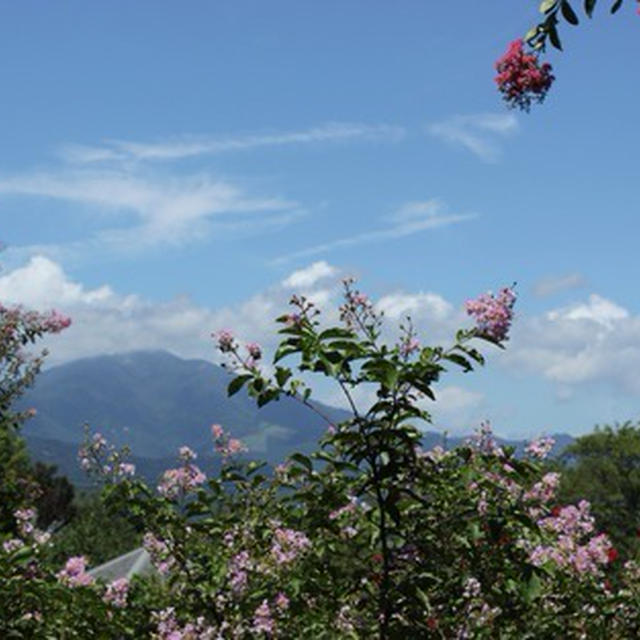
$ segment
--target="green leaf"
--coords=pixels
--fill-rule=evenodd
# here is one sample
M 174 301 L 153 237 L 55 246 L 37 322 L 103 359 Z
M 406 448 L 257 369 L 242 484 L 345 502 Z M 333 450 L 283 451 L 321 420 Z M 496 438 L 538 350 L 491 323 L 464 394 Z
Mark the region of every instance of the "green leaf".
M 278 348 L 274 356 L 274 363 L 278 361 L 291 354 L 298 352 L 299 348 L 298 344 L 291 344 L 287 342 L 283 342 Z
M 275 375 L 276 380 L 279 386 L 283 387 L 287 381 L 288 381 L 292 374 L 290 369 L 281 367 L 277 367 Z
M 306 455 L 299 453 L 295 453 L 289 456 L 289 458 L 294 461 L 297 462 L 307 469 L 308 472 L 310 472 L 314 469 L 311 460 Z
M 539 9 L 540 13 L 546 14 L 553 10 L 556 6 L 557 2 L 557 0 L 542 0 L 541 5 L 540 3 Z
M 542 589 L 542 584 L 540 579 L 534 571 L 531 576 L 528 582 L 523 590 L 523 595 L 526 603 L 530 604 L 539 597 Z
M 562 50 L 562 47 L 555 23 L 553 23 L 548 26 L 548 34 L 551 42 L 554 47 L 559 50 Z
M 229 384 L 227 388 L 227 392 L 228 396 L 232 396 L 242 389 L 245 383 L 253 377 L 247 374 L 235 377 Z
M 616 0 L 612 6 L 610 10 L 610 14 L 614 14 L 618 11 L 622 4 L 623 0 Z
M 579 21 L 577 16 L 572 8 L 570 4 L 567 0 L 563 0 L 561 6 L 562 14 L 566 21 L 573 25 L 578 25 Z
M 585 0 L 584 4 L 584 8 L 585 12 L 589 18 L 591 18 L 596 4 L 596 0 Z

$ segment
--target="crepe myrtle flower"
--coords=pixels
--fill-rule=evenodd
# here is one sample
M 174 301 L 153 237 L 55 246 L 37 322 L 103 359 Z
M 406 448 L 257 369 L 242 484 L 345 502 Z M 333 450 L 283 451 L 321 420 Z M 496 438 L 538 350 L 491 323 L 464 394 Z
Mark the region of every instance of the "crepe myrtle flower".
M 548 63 L 540 63 L 538 53 L 531 51 L 525 51 L 523 39 L 516 39 L 510 43 L 505 53 L 496 61 L 495 66 L 497 73 L 495 81 L 505 101 L 510 108 L 517 108 L 524 111 L 529 111 L 533 102 L 542 103 L 555 79 L 552 73 L 552 66 Z

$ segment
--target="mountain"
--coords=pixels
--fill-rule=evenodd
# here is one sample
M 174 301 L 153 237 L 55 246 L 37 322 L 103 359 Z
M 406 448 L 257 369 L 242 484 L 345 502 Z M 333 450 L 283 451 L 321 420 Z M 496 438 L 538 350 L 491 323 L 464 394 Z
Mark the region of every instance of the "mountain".
M 210 424 L 218 423 L 246 443 L 252 456 L 275 464 L 294 451 L 311 452 L 328 425 L 321 417 L 293 399 L 284 397 L 260 409 L 243 391 L 229 399 L 226 389 L 231 377 L 224 368 L 202 360 L 185 360 L 163 351 L 140 351 L 128 353 L 80 359 L 44 371 L 20 403 L 21 408 L 34 407 L 38 414 L 24 426 L 23 432 L 33 458 L 58 465 L 61 471 L 78 483 L 86 479 L 77 467 L 76 453 L 83 436 L 83 425 L 89 424 L 93 431 L 101 431 L 115 446 L 129 445 L 139 469 L 152 480 L 164 469 L 175 464 L 178 447 L 186 444 L 198 452 L 203 467 L 215 468 L 217 462 L 213 454 Z M 316 403 L 320 411 L 336 423 L 350 417 L 347 411 Z M 427 431 L 423 444 L 426 449 L 442 442 L 442 434 Z M 559 435 L 556 447 L 557 453 L 572 440 L 569 436 Z M 522 450 L 525 444 L 520 441 L 500 441 Z M 463 438 L 449 438 L 447 444 L 452 447 L 462 442 Z
M 74 455 L 83 437 L 83 425 L 88 424 L 117 446 L 129 445 L 135 455 L 148 459 L 175 458 L 178 447 L 185 444 L 200 452 L 212 452 L 210 425 L 216 422 L 245 442 L 254 456 L 272 461 L 279 460 L 294 450 L 311 451 L 327 426 L 323 419 L 293 399 L 284 397 L 260 409 L 243 391 L 229 399 L 226 389 L 231 377 L 224 368 L 202 360 L 185 360 L 163 351 L 140 351 L 129 353 L 80 359 L 44 371 L 20 403 L 20 407 L 34 407 L 38 414 L 25 425 L 23 432 L 34 456 L 53 462 L 56 457 L 63 457 L 67 469 L 70 445 Z M 336 423 L 349 416 L 345 411 L 316 403 L 323 413 Z

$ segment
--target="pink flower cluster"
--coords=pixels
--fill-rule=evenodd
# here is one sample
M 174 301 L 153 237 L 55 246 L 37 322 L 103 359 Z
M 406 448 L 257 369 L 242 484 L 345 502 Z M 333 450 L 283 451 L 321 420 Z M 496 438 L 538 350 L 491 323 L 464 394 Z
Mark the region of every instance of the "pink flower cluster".
M 59 333 L 71 325 L 71 319 L 55 310 L 53 310 L 49 313 L 41 316 L 42 327 L 45 332 L 52 333 Z
M 160 574 L 167 574 L 175 563 L 175 560 L 171 553 L 169 546 L 164 540 L 158 539 L 152 532 L 147 532 L 143 537 L 143 547 L 149 554 L 154 565 Z
M 247 452 L 248 449 L 243 442 L 235 438 L 230 437 L 219 424 L 213 424 L 211 427 L 212 436 L 215 441 L 215 450 L 222 455 L 223 459 L 236 455 Z
M 284 528 L 277 528 L 274 532 L 274 541 L 271 548 L 271 555 L 277 564 L 281 565 L 293 562 L 299 555 L 310 547 L 311 543 L 307 536 L 303 533 L 292 529 Z
M 36 311 L 26 311 L 20 307 L 14 307 L 8 308 L 0 303 L 0 323 L 2 326 L 2 332 L 5 336 L 10 338 L 15 337 L 15 333 L 21 324 L 25 332 L 33 334 L 52 333 L 59 333 L 70 326 L 72 322 L 70 318 L 55 310 L 45 313 L 40 313 Z
M 500 457 L 504 456 L 503 448 L 498 445 L 492 430 L 490 422 L 486 421 L 481 423 L 479 428 L 476 429 L 476 433 L 469 439 L 469 443 L 477 449 L 480 453 L 488 455 L 494 455 Z
M 479 335 L 501 342 L 508 339 L 508 333 L 513 317 L 513 309 L 516 299 L 513 289 L 504 287 L 496 297 L 490 293 L 480 295 L 477 299 L 467 301 L 465 305 L 467 313 L 476 319 L 476 330 Z
M 58 580 L 63 584 L 70 587 L 89 586 L 94 583 L 94 578 L 86 571 L 87 559 L 83 556 L 76 556 L 68 559 L 64 567 L 57 575 Z
M 119 578 L 108 584 L 102 599 L 107 603 L 118 608 L 123 608 L 126 606 L 129 586 L 129 581 L 125 578 Z
M 182 446 L 179 451 L 179 456 L 183 463 L 182 467 L 166 470 L 163 475 L 160 483 L 157 488 L 159 493 L 165 497 L 171 500 L 175 499 L 192 491 L 206 481 L 206 475 L 195 465 L 191 462 L 196 458 L 196 454 L 187 446 Z
M 252 567 L 252 563 L 248 552 L 245 550 L 238 553 L 231 558 L 228 565 L 229 582 L 232 592 L 237 595 L 242 594 L 246 589 L 248 582 L 248 572 Z
M 504 99 L 510 107 L 528 111 L 533 101 L 542 102 L 550 88 L 555 78 L 551 73 L 552 69 L 549 63 L 540 64 L 538 54 L 524 51 L 524 44 L 522 39 L 517 39 L 510 43 L 507 50 L 495 63 L 497 74 L 495 81 Z
M 420 349 L 420 342 L 413 336 L 408 336 L 405 340 L 401 341 L 398 347 L 399 352 L 401 356 L 407 358 Z
M 533 457 L 541 460 L 547 457 L 556 442 L 552 437 L 545 436 L 530 442 L 525 449 L 526 453 Z
M 219 350 L 223 353 L 228 353 L 233 351 L 235 347 L 235 340 L 232 332 L 226 329 L 223 329 L 211 335 L 217 338 L 217 345 Z
M 560 474 L 555 472 L 549 472 L 544 475 L 539 482 L 535 483 L 524 495 L 524 500 L 545 504 L 547 504 L 555 498 L 560 482 Z M 540 511 L 536 506 L 536 514 Z
M 37 517 L 37 513 L 35 509 L 31 508 L 22 508 L 16 510 L 14 514 L 19 535 L 24 539 L 16 541 L 20 543 L 20 547 L 24 545 L 24 541 L 26 540 L 37 545 L 42 545 L 47 543 L 51 537 L 51 533 L 39 530 L 35 525 Z M 8 540 L 9 548 L 5 547 L 5 551 L 10 552 L 15 550 L 15 541 Z
M 203 617 L 198 617 L 194 623 L 190 622 L 182 625 L 177 621 L 174 606 L 152 614 L 156 623 L 156 632 L 151 637 L 155 640 L 213 640 L 216 636 L 216 632 L 214 628 L 207 625 Z
M 545 546 L 539 545 L 531 550 L 529 558 L 532 564 L 539 566 L 551 562 L 562 568 L 572 569 L 579 574 L 587 574 L 596 575 L 599 571 L 599 567 L 606 564 L 615 558 L 616 553 L 607 534 L 600 534 L 589 538 L 585 544 L 581 542 L 584 537 L 593 532 L 594 520 L 590 513 L 590 504 L 583 499 L 577 506 L 571 505 L 558 510 L 556 514 L 542 519 L 538 521 L 539 526 L 544 530 L 555 533 L 558 537 L 554 545 Z
M 272 617 L 271 611 L 268 602 L 265 598 L 260 605 L 256 609 L 254 613 L 252 632 L 258 634 L 263 633 L 269 636 L 273 635 L 275 627 L 275 623 Z

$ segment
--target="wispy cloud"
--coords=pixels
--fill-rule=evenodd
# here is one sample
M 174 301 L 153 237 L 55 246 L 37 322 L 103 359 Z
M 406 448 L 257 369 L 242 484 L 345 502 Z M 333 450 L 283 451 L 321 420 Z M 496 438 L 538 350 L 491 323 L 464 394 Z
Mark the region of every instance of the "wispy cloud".
M 374 125 L 334 122 L 303 130 L 284 132 L 262 133 L 222 137 L 191 136 L 154 142 L 141 142 L 117 140 L 110 140 L 96 146 L 66 145 L 61 152 L 64 159 L 70 162 L 84 164 L 105 162 L 142 161 L 168 161 L 197 156 L 208 155 L 253 149 L 263 147 L 275 147 L 361 140 L 382 141 L 398 141 L 404 137 L 405 131 L 403 127 L 383 124 Z
M 106 225 L 93 239 L 94 243 L 103 244 L 111 249 L 136 249 L 163 244 L 181 244 L 209 235 L 214 224 L 223 225 L 226 229 L 246 226 L 250 217 L 252 225 L 287 224 L 303 214 L 297 203 L 278 197 L 253 197 L 236 185 L 204 175 L 180 177 L 155 174 L 138 174 L 120 170 L 73 171 L 63 170 L 55 173 L 36 173 L 0 179 L 0 194 L 56 199 L 84 205 L 88 215 L 100 215 L 108 220 L 110 214 L 117 214 L 119 224 Z M 122 224 L 122 213 L 127 214 L 127 220 Z
M 519 127 L 517 119 L 514 114 L 485 113 L 487 114 L 458 115 L 442 121 L 430 124 L 427 128 L 428 133 L 443 140 L 449 144 L 461 146 L 471 152 L 485 162 L 497 162 L 503 153 L 499 140 L 515 133 Z
M 476 218 L 476 214 L 452 214 L 446 213 L 446 208 L 443 203 L 435 199 L 425 201 L 408 203 L 382 220 L 387 225 L 379 229 L 368 231 L 337 239 L 307 248 L 276 259 L 273 263 L 282 263 L 293 259 L 306 257 L 363 244 L 374 243 L 392 239 L 397 239 L 418 233 L 467 221 Z
M 539 297 L 547 297 L 565 291 L 583 287 L 587 284 L 585 277 L 579 273 L 572 273 L 560 276 L 544 278 L 535 283 L 533 287 L 534 294 Z

